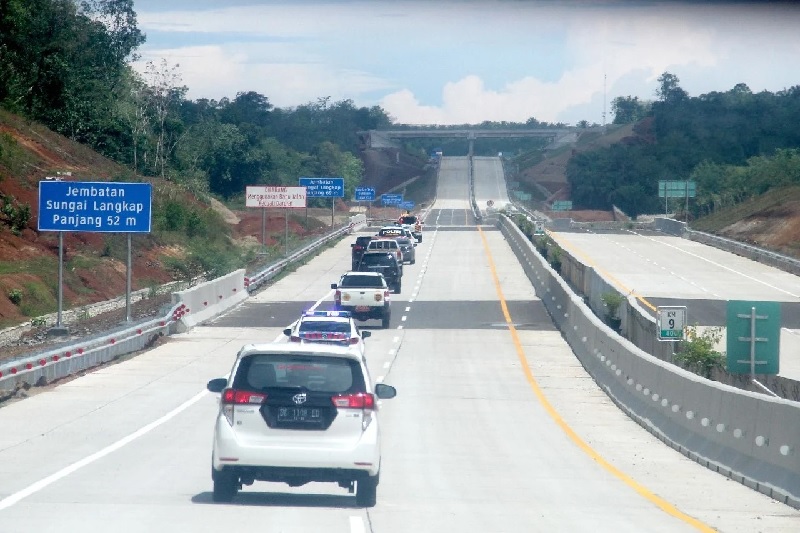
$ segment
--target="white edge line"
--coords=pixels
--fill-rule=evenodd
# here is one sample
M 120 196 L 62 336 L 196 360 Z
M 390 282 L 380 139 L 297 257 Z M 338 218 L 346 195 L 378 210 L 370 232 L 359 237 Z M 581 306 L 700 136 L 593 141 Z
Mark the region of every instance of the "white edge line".
M 349 516 L 350 528 L 350 533 L 365 533 L 366 531 L 364 523 L 362 518 L 358 516 Z

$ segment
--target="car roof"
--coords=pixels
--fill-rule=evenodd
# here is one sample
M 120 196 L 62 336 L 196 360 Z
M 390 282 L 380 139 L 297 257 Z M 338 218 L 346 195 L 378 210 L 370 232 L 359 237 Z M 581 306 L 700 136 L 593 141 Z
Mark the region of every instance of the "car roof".
M 353 352 L 349 347 L 329 344 L 300 344 L 284 342 L 271 342 L 265 343 L 248 344 L 242 347 L 239 354 L 239 359 L 253 355 L 288 354 L 315 357 L 338 357 L 361 361 L 361 356 Z

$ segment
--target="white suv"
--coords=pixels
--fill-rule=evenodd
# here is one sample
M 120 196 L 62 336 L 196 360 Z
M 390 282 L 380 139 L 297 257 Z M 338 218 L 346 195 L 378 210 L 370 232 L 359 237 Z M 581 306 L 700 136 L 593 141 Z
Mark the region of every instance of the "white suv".
M 375 504 L 381 462 L 378 400 L 396 396 L 395 388 L 381 383 L 372 388 L 367 367 L 361 356 L 345 347 L 286 343 L 270 343 L 245 346 L 240 350 L 229 377 L 210 380 L 206 388 L 212 392 L 221 393 L 220 408 L 215 425 L 212 460 L 213 500 L 230 502 L 242 485 L 250 485 L 256 480 L 286 483 L 290 486 L 300 486 L 310 482 L 334 482 L 356 494 L 356 504 L 369 507 Z

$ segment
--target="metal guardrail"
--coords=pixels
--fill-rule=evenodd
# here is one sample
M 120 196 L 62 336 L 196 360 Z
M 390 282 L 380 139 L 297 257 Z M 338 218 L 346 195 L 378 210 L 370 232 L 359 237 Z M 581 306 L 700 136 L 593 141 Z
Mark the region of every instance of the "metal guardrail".
M 119 356 L 141 350 L 151 345 L 157 338 L 177 332 L 176 323 L 188 312 L 185 305 L 179 302 L 171 307 L 165 316 L 156 318 L 104 335 L 62 346 L 17 359 L 0 363 L 0 399 L 13 393 L 21 388 L 43 385 L 113 360 Z M 292 263 L 302 259 L 332 240 L 342 237 L 367 222 L 365 215 L 357 215 L 351 218 L 350 222 L 297 251 L 288 257 L 245 279 L 247 290 L 251 292 L 276 275 Z

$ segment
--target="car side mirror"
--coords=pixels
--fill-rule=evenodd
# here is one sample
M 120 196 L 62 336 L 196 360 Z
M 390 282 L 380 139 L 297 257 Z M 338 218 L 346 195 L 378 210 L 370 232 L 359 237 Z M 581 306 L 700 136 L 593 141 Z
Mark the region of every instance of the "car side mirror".
M 207 389 L 211 392 L 215 393 L 219 393 L 226 388 L 227 384 L 227 378 L 216 378 L 211 380 L 207 384 Z
M 378 398 L 383 399 L 390 399 L 395 397 L 397 393 L 396 389 L 389 385 L 382 383 L 378 383 L 375 387 L 375 394 Z
M 292 332 L 291 328 L 287 328 L 283 330 L 283 334 L 287 336 L 291 336 L 291 332 Z
M 362 339 L 365 339 L 371 336 L 371 331 L 362 331 L 361 334 Z
M 332 288 L 330 289 L 337 289 L 337 285 L 336 283 L 332 283 L 330 287 Z

